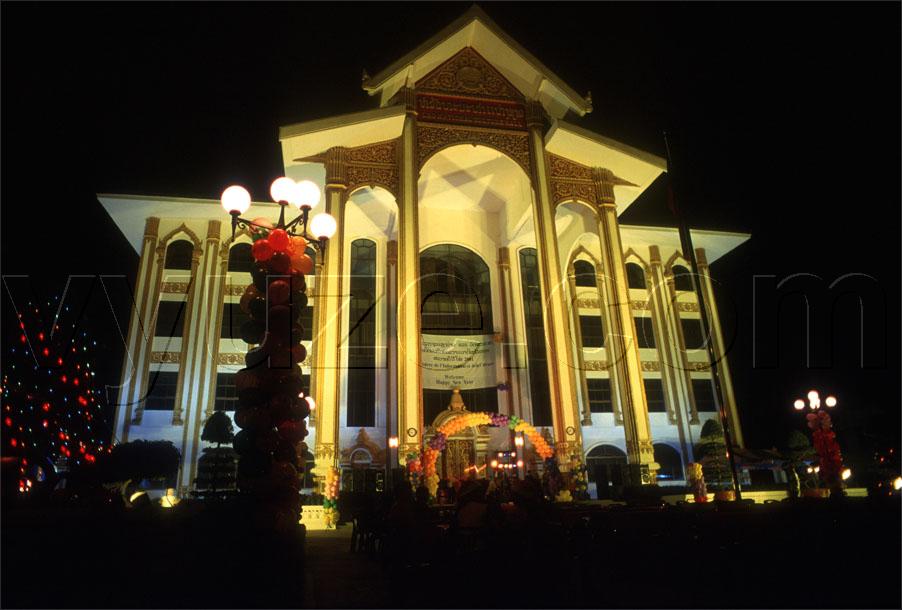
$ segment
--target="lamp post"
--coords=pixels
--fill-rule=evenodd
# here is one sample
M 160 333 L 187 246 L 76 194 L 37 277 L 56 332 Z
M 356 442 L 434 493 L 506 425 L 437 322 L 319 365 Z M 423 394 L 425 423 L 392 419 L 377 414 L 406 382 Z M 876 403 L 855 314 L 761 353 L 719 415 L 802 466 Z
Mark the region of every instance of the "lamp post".
M 812 390 L 807 393 L 807 402 L 802 399 L 796 399 L 792 405 L 796 411 L 809 411 L 806 415 L 807 425 L 812 431 L 813 443 L 819 457 L 819 469 L 823 474 L 823 478 L 830 487 L 833 495 L 843 496 L 843 481 L 851 475 L 851 470 L 847 476 L 842 469 L 842 457 L 835 433 L 832 428 L 832 420 L 827 410 L 834 408 L 838 403 L 837 399 L 831 395 L 822 400 L 818 391 Z M 827 408 L 822 410 L 822 405 Z
M 237 472 L 239 490 L 256 498 L 254 519 L 274 522 L 277 528 L 293 532 L 301 513 L 299 470 L 306 470 L 305 459 L 298 457 L 298 448 L 308 434 L 306 420 L 316 405 L 304 393 L 300 363 L 306 359 L 300 315 L 307 302 L 305 275 L 313 270 L 313 261 L 305 252 L 308 241 L 322 254 L 337 227 L 335 219 L 326 213 L 310 218 L 310 212 L 320 201 L 320 189 L 311 181 L 296 182 L 281 176 L 272 183 L 270 194 L 280 207 L 278 224 L 241 218 L 251 206 L 251 196 L 245 188 L 235 185 L 227 187 L 221 195 L 222 206 L 232 219 L 232 239 L 238 228 L 255 227 L 269 232 L 266 237 L 255 241 L 251 251 L 255 264 L 251 273 L 253 282 L 246 287 L 241 306 L 250 319 L 242 326 L 242 337 L 247 343 L 257 345 L 244 356 L 246 366 L 235 374 L 238 402 L 234 420 L 240 429 L 233 445 L 239 456 Z M 332 478 L 323 503 L 329 521 L 336 515 L 337 479 Z M 285 213 L 289 204 L 300 212 L 293 220 L 286 222 Z
M 279 220 L 274 228 L 240 217 L 251 207 L 251 197 L 246 189 L 238 185 L 228 186 L 221 195 L 222 208 L 232 216 L 232 238 L 238 228 L 256 227 L 264 229 L 281 229 L 291 236 L 302 236 L 324 254 L 328 240 L 336 233 L 337 224 L 334 218 L 326 212 L 310 217 L 310 211 L 318 205 L 320 198 L 320 191 L 316 184 L 308 180 L 296 182 L 286 177 L 280 177 L 273 182 L 270 189 L 271 198 L 280 205 Z M 290 205 L 299 211 L 298 216 L 286 223 L 285 210 Z

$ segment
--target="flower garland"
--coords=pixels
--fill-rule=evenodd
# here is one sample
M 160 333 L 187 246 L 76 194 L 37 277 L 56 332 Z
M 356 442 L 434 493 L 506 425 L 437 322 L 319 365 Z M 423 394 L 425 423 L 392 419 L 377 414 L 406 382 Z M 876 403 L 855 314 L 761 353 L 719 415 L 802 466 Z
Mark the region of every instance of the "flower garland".
M 588 487 L 588 471 L 586 466 L 580 459 L 578 454 L 574 454 L 571 459 L 570 474 L 571 481 L 570 482 L 571 491 L 573 499 L 580 500 L 589 500 Z
M 337 525 L 338 519 L 337 499 L 339 490 L 340 472 L 337 467 L 331 467 L 326 474 L 323 505 L 324 509 L 324 517 L 325 523 L 328 528 L 333 528 Z
M 537 454 L 545 460 L 553 456 L 553 451 L 542 436 L 532 425 L 516 416 L 483 412 L 466 412 L 448 420 L 438 428 L 435 435 L 428 443 L 422 458 L 422 469 L 425 476 L 425 484 L 430 496 L 435 497 L 438 489 L 439 478 L 436 469 L 436 462 L 439 455 L 446 447 L 448 438 L 466 428 L 484 425 L 495 427 L 508 427 L 511 431 L 521 433 L 529 438 Z

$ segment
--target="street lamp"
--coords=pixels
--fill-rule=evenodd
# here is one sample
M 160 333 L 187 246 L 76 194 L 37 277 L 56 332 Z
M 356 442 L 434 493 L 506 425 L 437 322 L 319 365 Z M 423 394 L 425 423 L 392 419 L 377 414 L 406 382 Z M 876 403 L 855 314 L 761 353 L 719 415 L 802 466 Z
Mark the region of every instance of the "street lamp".
M 793 404 L 794 409 L 798 411 L 806 410 L 806 407 L 813 411 L 819 410 L 822 404 L 829 408 L 835 407 L 838 403 L 836 397 L 832 396 L 827 396 L 822 402 L 819 394 L 816 390 L 812 390 L 807 393 L 808 402 L 802 399 L 796 399 Z
M 829 409 L 835 408 L 838 402 L 835 396 L 829 395 L 822 401 L 818 390 L 810 390 L 807 394 L 807 402 L 802 399 L 797 399 L 793 402 L 793 406 L 796 411 L 803 411 L 807 409 L 811 411 L 806 415 L 807 425 L 812 430 L 813 445 L 819 456 L 820 466 L 814 468 L 814 473 L 824 470 L 824 479 L 832 489 L 834 494 L 842 495 L 843 482 L 851 476 L 851 469 L 842 469 L 842 459 L 840 450 L 832 424 L 832 419 L 826 409 L 821 411 L 822 404 Z
M 334 218 L 326 212 L 310 218 L 310 211 L 318 205 L 320 200 L 320 191 L 316 184 L 308 180 L 298 182 L 286 177 L 280 177 L 273 182 L 270 189 L 270 195 L 280 206 L 280 214 L 276 229 L 282 229 L 292 236 L 300 236 L 317 246 L 321 253 L 325 252 L 327 242 L 336 232 L 337 224 Z M 232 238 L 238 228 L 256 227 L 267 229 L 272 228 L 241 217 L 251 207 L 251 197 L 246 189 L 237 184 L 224 189 L 221 198 L 223 209 L 232 216 Z M 294 219 L 286 223 L 285 218 L 285 211 L 288 204 L 300 212 Z

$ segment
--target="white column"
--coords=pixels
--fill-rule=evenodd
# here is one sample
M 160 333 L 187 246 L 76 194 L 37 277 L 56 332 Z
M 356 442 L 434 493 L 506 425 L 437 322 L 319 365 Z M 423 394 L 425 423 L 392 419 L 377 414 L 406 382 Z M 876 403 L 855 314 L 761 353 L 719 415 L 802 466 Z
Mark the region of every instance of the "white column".
M 655 467 L 650 427 L 634 323 L 631 310 L 622 245 L 613 190 L 614 177 L 611 171 L 603 168 L 593 168 L 599 206 L 599 231 L 605 278 L 604 284 L 611 329 L 609 336 L 612 340 L 608 352 L 612 365 L 618 368 L 618 386 L 623 410 L 627 456 L 630 464 L 648 466 L 649 476 L 640 480 L 644 483 L 654 483 Z M 639 484 L 640 478 L 634 474 L 634 484 Z
M 554 216 L 555 207 L 550 195 L 547 166 L 542 132 L 544 125 L 544 112 L 539 104 L 531 102 L 527 112 L 527 118 L 533 185 L 535 193 L 533 201 L 533 213 L 543 309 L 551 403 L 556 450 L 565 469 L 571 452 L 582 455 L 580 418 L 578 411 L 577 394 L 571 348 L 572 335 L 566 304 L 566 286 L 561 274 Z
M 146 344 L 148 332 L 152 336 L 149 326 L 153 311 L 150 296 L 153 279 L 154 263 L 160 220 L 156 217 L 148 217 L 146 221 L 135 290 L 135 306 L 131 313 L 127 334 L 125 359 L 120 381 L 118 399 L 114 421 L 115 439 L 121 442 L 127 442 L 128 430 L 133 417 L 141 418 L 134 408 L 136 387 L 141 388 L 140 371 L 144 370 L 144 363 L 140 357 L 141 353 L 146 353 L 141 347 Z
M 344 214 L 347 192 L 345 173 L 344 148 L 337 147 L 327 150 L 326 160 L 325 211 L 333 216 L 337 222 L 337 232 L 327 245 L 322 274 L 316 279 L 318 305 L 321 309 L 319 316 L 319 327 L 314 329 L 317 339 L 317 355 L 321 368 L 316 372 L 319 377 L 316 386 L 317 425 L 315 443 L 316 474 L 320 477 L 324 476 L 328 467 L 337 466 L 340 457 L 339 436 L 340 385 L 341 375 L 340 363 L 341 331 L 345 298 L 343 282 Z
M 649 294 L 656 333 L 658 354 L 661 364 L 662 382 L 668 407 L 668 420 L 677 427 L 684 463 L 684 472 L 687 463 L 693 461 L 693 450 L 688 428 L 688 422 L 683 412 L 688 413 L 686 395 L 680 384 L 686 381 L 679 359 L 679 337 L 674 335 L 668 311 L 668 291 L 659 248 L 653 244 L 649 249 L 650 255 L 650 263 L 647 276 Z
M 421 363 L 419 264 L 418 187 L 418 169 L 416 149 L 416 115 L 413 91 L 405 88 L 401 93 L 407 112 L 402 133 L 401 194 L 399 210 L 398 259 L 397 271 L 398 285 L 397 319 L 398 329 L 398 386 L 399 455 L 404 456 L 407 452 L 420 449 L 423 438 L 422 390 Z
M 727 359 L 723 336 L 709 269 L 704 248 L 696 248 L 696 260 L 713 335 L 714 347 L 723 393 L 723 399 L 726 403 L 726 409 L 734 446 L 745 447 L 732 382 L 729 364 Z

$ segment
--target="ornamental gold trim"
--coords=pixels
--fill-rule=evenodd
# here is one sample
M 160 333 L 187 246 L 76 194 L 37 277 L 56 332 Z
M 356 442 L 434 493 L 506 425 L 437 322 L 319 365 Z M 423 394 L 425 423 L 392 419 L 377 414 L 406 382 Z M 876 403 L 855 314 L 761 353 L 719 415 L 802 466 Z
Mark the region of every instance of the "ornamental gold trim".
M 677 310 L 681 312 L 699 312 L 699 307 L 697 303 L 689 302 L 677 302 Z
M 150 360 L 151 363 L 174 364 L 179 364 L 181 361 L 181 352 L 152 352 Z
M 505 154 L 523 168 L 527 175 L 530 175 L 530 158 L 527 134 L 480 128 L 438 126 L 419 124 L 417 130 L 417 139 L 418 167 L 422 168 L 428 159 L 443 149 L 458 144 L 464 144 L 483 145 L 494 149 Z
M 161 293 L 172 294 L 187 294 L 190 284 L 187 282 L 162 282 L 160 289 Z

